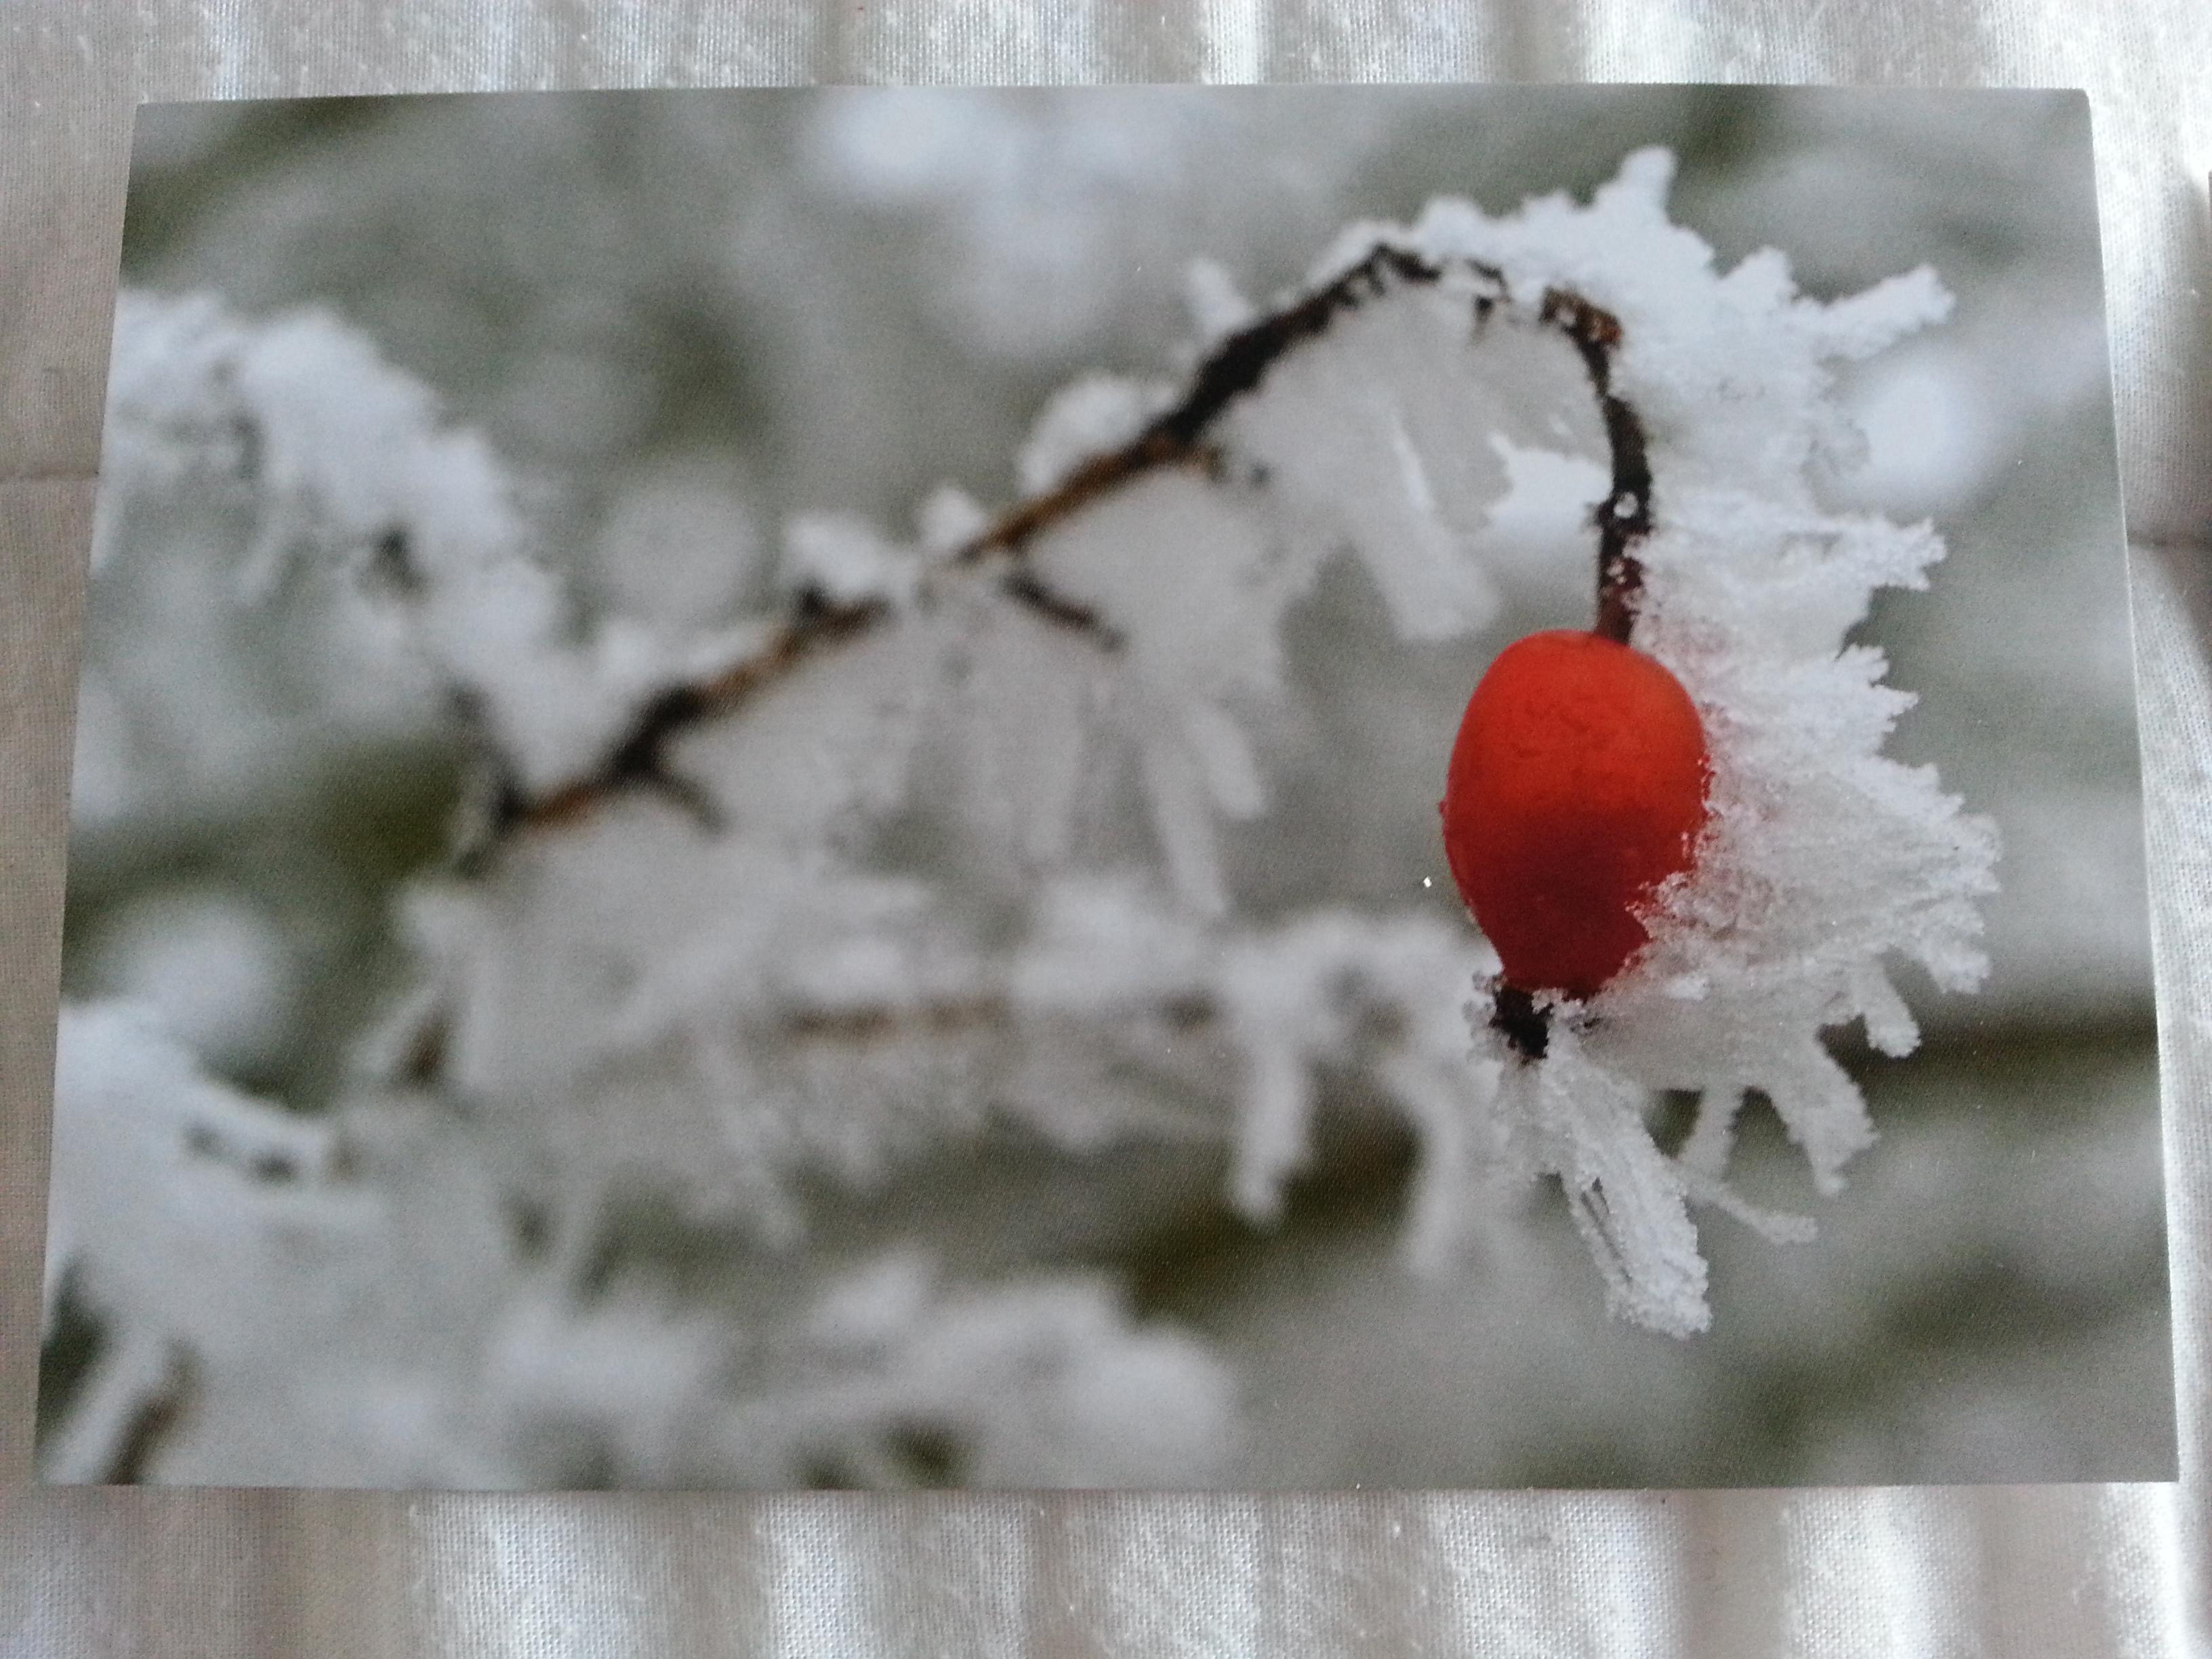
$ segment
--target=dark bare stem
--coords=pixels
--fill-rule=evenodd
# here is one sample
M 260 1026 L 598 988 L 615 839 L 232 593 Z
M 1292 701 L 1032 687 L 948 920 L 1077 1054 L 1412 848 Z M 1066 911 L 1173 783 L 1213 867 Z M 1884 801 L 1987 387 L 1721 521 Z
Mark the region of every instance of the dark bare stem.
M 188 1410 L 196 1383 L 195 1369 L 186 1351 L 173 1346 L 161 1386 L 131 1413 L 106 1468 L 101 1474 L 102 1485 L 134 1485 L 142 1482 L 167 1437 L 173 1431 Z
M 1643 568 L 1631 549 L 1651 532 L 1651 478 L 1647 443 L 1639 416 L 1611 389 L 1612 365 L 1623 333 L 1618 318 L 1570 291 L 1554 288 L 1545 294 L 1540 319 L 1559 328 L 1581 356 L 1598 399 L 1612 460 L 1611 490 L 1595 511 L 1593 521 L 1599 536 L 1596 617 L 1593 632 L 1620 643 L 1629 642 L 1643 579 Z
M 1335 319 L 1401 286 L 1436 283 L 1449 268 L 1405 248 L 1382 244 L 1324 287 L 1223 338 L 1198 367 L 1183 396 L 1124 446 L 1085 460 L 1055 486 L 1007 510 L 951 556 L 956 567 L 1009 562 L 1000 592 L 1049 623 L 1090 637 L 1103 650 L 1119 649 L 1120 637 L 1090 608 L 1055 593 L 1023 559 L 1034 538 L 1139 477 L 1162 470 L 1192 466 L 1218 475 L 1222 458 L 1206 441 L 1212 426 L 1237 399 L 1259 388 L 1273 366 L 1304 343 L 1322 335 Z M 669 771 L 667 744 L 683 728 L 732 710 L 766 686 L 835 645 L 870 629 L 890 613 L 882 602 L 839 603 L 807 592 L 776 636 L 759 653 L 703 682 L 672 688 L 648 702 L 597 769 L 532 800 L 503 789 L 464 865 L 479 868 L 512 831 L 574 821 L 616 791 L 639 787 L 657 789 L 687 808 L 708 830 L 716 826 L 714 805 L 705 792 Z M 1622 334 L 1617 318 L 1569 290 L 1555 288 L 1545 294 L 1537 320 L 1560 331 L 1581 356 L 1599 401 L 1612 458 L 1613 489 L 1595 514 L 1599 537 L 1597 633 L 1626 642 L 1643 573 L 1630 549 L 1650 530 L 1650 472 L 1644 435 L 1638 416 L 1610 390 L 1612 362 Z M 1473 331 L 1478 336 L 1508 295 L 1503 272 L 1478 260 L 1449 266 L 1482 282 L 1473 307 Z
M 1009 572 L 1000 583 L 1001 592 L 1012 600 L 1027 607 L 1045 620 L 1070 631 L 1090 635 L 1103 649 L 1119 650 L 1123 642 L 1118 631 L 1105 623 L 1091 608 L 1053 592 L 1031 568 L 1024 565 Z
M 945 1037 L 970 1032 L 1011 1029 L 1019 1021 L 1023 1011 L 1006 997 L 988 994 L 890 1006 L 869 1006 L 804 1010 L 791 1013 L 783 1023 L 783 1035 L 792 1042 L 848 1047 L 923 1036 Z M 1167 996 L 1152 1010 L 1156 1018 L 1171 1034 L 1187 1034 L 1212 1026 L 1221 1016 L 1214 998 L 1202 991 Z
M 1010 1005 L 1001 997 L 981 995 L 899 1006 L 805 1010 L 792 1013 L 784 1023 L 785 1035 L 793 1042 L 853 1045 L 924 1034 L 945 1036 L 959 1031 L 994 1028 L 1012 1024 L 1013 1014 Z
M 1548 1008 L 1539 1006 L 1528 991 L 1501 982 L 1494 994 L 1491 1025 L 1503 1035 L 1509 1045 L 1526 1061 L 1540 1060 L 1547 1051 L 1550 1018 Z
M 1013 1029 L 1030 1011 L 1004 994 L 985 994 L 886 1005 L 803 1009 L 790 1012 L 781 1020 L 781 1033 L 788 1042 L 854 1048 L 880 1042 Z M 1168 994 L 1149 1006 L 1148 1015 L 1173 1036 L 1209 1031 L 1226 1017 L 1215 994 L 1200 988 Z M 1389 1006 L 1361 1002 L 1344 1007 L 1355 1036 L 1364 1042 L 1401 1042 L 1407 1036 L 1402 1015 Z

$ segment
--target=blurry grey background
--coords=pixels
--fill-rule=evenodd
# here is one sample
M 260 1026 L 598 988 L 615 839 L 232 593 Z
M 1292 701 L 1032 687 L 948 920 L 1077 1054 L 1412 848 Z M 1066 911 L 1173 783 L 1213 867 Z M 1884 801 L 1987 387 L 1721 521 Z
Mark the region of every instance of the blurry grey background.
M 2005 830 L 2004 895 L 1990 907 L 1996 976 L 1978 999 L 1916 998 L 1929 1042 L 1910 1063 L 1858 1062 L 1881 1133 L 1808 1248 L 1778 1250 L 1709 1218 L 1717 1328 L 1692 1345 L 1589 1324 L 1588 1269 L 1571 1237 L 1504 1279 L 1423 1287 L 1391 1259 L 1401 1168 L 1388 1146 L 1353 1149 L 1296 1198 L 1283 1236 L 1250 1236 L 1220 1212 L 1213 1170 L 1136 1172 L 1188 1187 L 1188 1224 L 1161 1234 L 1048 1238 L 1136 1275 L 1143 1308 L 1206 1331 L 1244 1375 L 1253 1425 L 1241 1485 L 1522 1485 L 2153 1478 L 2171 1470 L 2172 1422 L 2155 1073 L 2127 623 L 2084 106 L 2063 95 L 1359 90 L 1027 94 L 957 100 L 854 92 L 359 101 L 150 111 L 142 118 L 124 254 L 126 283 L 216 291 L 256 311 L 312 299 L 362 325 L 534 482 L 549 543 L 599 605 L 698 619 L 758 599 L 763 553 L 791 510 L 854 510 L 895 526 L 940 478 L 1003 501 L 1019 439 L 1043 396 L 1079 370 L 1168 368 L 1188 258 L 1212 257 L 1255 297 L 1290 281 L 1347 218 L 1410 216 L 1432 193 L 1468 194 L 1496 212 L 1534 191 L 1589 190 L 1638 144 L 1668 143 L 1683 163 L 1673 210 L 1729 262 L 1771 243 L 1823 298 L 1928 261 L 1960 298 L 1951 323 L 1877 362 L 1850 388 L 1869 434 L 1869 465 L 1834 494 L 1901 518 L 1933 515 L 1953 548 L 1929 596 L 1897 596 L 1872 626 L 1923 702 L 1899 740 Z M 330 794 L 238 803 L 155 834 L 85 824 L 72 843 L 64 993 L 150 994 L 246 1083 L 311 1109 L 328 1092 L 336 1045 L 374 1002 L 388 965 L 382 902 L 394 880 L 441 850 L 458 757 L 428 752 Z M 1582 618 L 1584 572 L 1522 582 L 1518 606 L 1477 649 L 1401 661 L 1356 580 L 1334 581 L 1304 617 L 1312 727 L 1285 740 L 1418 769 L 1400 734 L 1448 724 L 1486 651 L 1527 628 Z M 1301 860 L 1337 869 L 1347 895 L 1401 896 L 1408 871 L 1441 865 L 1423 830 L 1345 811 Z M 983 1223 L 1057 1202 L 1034 1170 L 984 1171 Z M 1807 1201 L 1788 1159 L 1753 1136 L 1778 1201 Z

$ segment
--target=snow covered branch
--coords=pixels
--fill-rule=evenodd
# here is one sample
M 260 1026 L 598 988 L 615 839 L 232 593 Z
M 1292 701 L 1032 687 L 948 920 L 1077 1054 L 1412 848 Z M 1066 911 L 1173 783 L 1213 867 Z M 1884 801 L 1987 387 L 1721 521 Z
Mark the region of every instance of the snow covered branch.
M 1155 470 L 1187 468 L 1218 478 L 1230 459 L 1208 441 L 1234 401 L 1255 392 L 1280 360 L 1324 334 L 1339 316 L 1388 297 L 1396 286 L 1436 286 L 1450 272 L 1475 279 L 1469 315 L 1470 342 L 1510 298 L 1502 270 L 1481 260 L 1436 261 L 1406 246 L 1380 241 L 1340 273 L 1227 334 L 1209 350 L 1178 398 L 1123 444 L 1081 459 L 1055 483 L 1005 511 L 944 556 L 949 570 L 993 568 L 1000 593 L 1111 651 L 1122 642 L 1092 608 L 1055 592 L 1022 557 L 1034 538 Z M 810 659 L 816 651 L 885 621 L 892 609 L 879 594 L 838 599 L 819 586 L 799 590 L 788 620 L 757 653 L 698 684 L 667 688 L 644 706 L 608 757 L 589 775 L 557 787 L 539 800 L 507 795 L 489 833 L 570 820 L 603 795 L 634 785 L 693 795 L 672 781 L 665 755 L 671 738 L 687 725 L 732 713 L 769 683 Z M 1611 457 L 1612 489 L 1591 511 L 1597 538 L 1597 631 L 1626 641 L 1642 573 L 1630 549 L 1650 530 L 1650 470 L 1640 417 L 1611 387 L 1613 358 L 1622 340 L 1619 319 L 1569 289 L 1545 290 L 1534 318 L 1572 343 L 1588 371 Z M 1264 467 L 1251 473 L 1252 483 L 1265 484 Z

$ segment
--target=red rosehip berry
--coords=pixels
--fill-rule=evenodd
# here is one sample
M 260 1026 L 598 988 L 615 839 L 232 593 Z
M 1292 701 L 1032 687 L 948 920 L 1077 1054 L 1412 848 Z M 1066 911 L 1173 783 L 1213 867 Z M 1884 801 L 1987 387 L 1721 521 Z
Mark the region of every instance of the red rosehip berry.
M 1498 654 L 1473 693 L 1454 746 L 1441 810 L 1447 860 L 1461 894 L 1499 955 L 1509 987 L 1587 1000 L 1608 981 L 1649 942 L 1642 911 L 1665 878 L 1690 868 L 1705 817 L 1711 761 L 1697 708 L 1672 672 L 1650 656 L 1593 633 L 1557 629 L 1526 636 Z

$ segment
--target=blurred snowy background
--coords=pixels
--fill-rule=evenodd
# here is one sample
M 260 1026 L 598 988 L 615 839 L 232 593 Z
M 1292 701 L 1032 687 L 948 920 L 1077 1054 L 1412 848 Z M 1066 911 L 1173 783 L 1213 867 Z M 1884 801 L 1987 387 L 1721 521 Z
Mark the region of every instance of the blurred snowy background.
M 745 1234 L 691 1226 L 640 1198 L 576 1265 L 599 1312 L 452 1299 L 452 1318 L 497 1323 L 487 1399 L 561 1398 L 556 1428 L 479 1465 L 316 1457 L 255 1443 L 251 1397 L 208 1401 L 137 1477 L 387 1482 L 1600 1486 L 2157 1478 L 2171 1470 L 2172 1420 L 2156 1079 L 2127 615 L 2085 106 L 2064 95 L 1494 88 L 526 95 L 158 108 L 142 112 L 123 258 L 127 285 L 215 294 L 249 314 L 313 301 L 352 322 L 490 441 L 586 610 L 685 626 L 735 619 L 768 599 L 779 527 L 794 513 L 855 514 L 899 533 L 942 481 L 995 507 L 1018 494 L 1013 461 L 1042 401 L 1084 371 L 1172 372 L 1193 258 L 1211 258 L 1255 298 L 1290 284 L 1348 220 L 1411 216 L 1433 194 L 1466 195 L 1494 212 L 1556 189 L 1584 196 L 1643 144 L 1678 155 L 1672 212 L 1729 264 L 1771 245 L 1812 295 L 1842 295 L 1925 262 L 1959 297 L 1951 321 L 1879 357 L 1849 384 L 1867 461 L 1830 483 L 1832 501 L 1934 520 L 1952 550 L 1928 594 L 1889 595 L 1866 629 L 1921 701 L 1894 744 L 2002 827 L 2004 891 L 1989 904 L 1991 984 L 1969 999 L 1905 982 L 1927 1042 L 1902 1064 L 1839 1043 L 1882 1134 L 1835 1200 L 1817 1200 L 1767 1114 L 1751 1114 L 1737 1170 L 1754 1195 L 1818 1217 L 1815 1243 L 1778 1248 L 1708 1217 L 1716 1328 L 1685 1344 L 1611 1322 L 1565 1218 L 1537 1215 L 1523 1248 L 1443 1283 L 1407 1274 L 1397 1254 L 1411 1145 L 1349 1109 L 1268 1231 L 1229 1208 L 1221 1148 L 1126 1147 L 1082 1158 L 1018 1137 L 911 1164 L 818 1211 L 805 1250 L 830 1290 L 793 1325 L 787 1259 Z M 353 1046 L 404 982 L 395 893 L 446 854 L 466 758 L 446 725 L 403 698 L 326 703 L 328 641 L 295 633 L 234 651 L 218 599 L 156 573 L 92 582 L 74 794 L 64 995 L 149 1001 L 211 1073 L 317 1122 L 340 1103 Z M 1363 576 L 1335 566 L 1291 624 L 1297 718 L 1268 737 L 1279 794 L 1301 808 L 1247 825 L 1227 846 L 1239 901 L 1267 915 L 1297 895 L 1455 915 L 1430 812 L 1457 711 L 1491 651 L 1529 629 L 1587 621 L 1588 553 L 1572 545 L 1500 569 L 1507 611 L 1480 640 L 1407 646 Z M 840 1439 L 805 1356 L 760 1343 L 732 1360 L 724 1327 L 750 1324 L 838 1351 L 899 1352 L 896 1433 Z M 84 1478 L 67 1460 L 113 1336 L 62 1282 L 40 1381 L 48 1473 Z M 426 1120 L 363 1152 L 431 1184 L 499 1183 L 495 1158 L 422 1151 L 467 1128 Z M 981 1429 L 960 1417 L 976 1365 L 1020 1366 L 1048 1327 L 1059 1371 Z M 762 1402 L 704 1436 L 669 1426 L 669 1365 Z M 1020 1273 L 1042 1288 L 969 1303 L 939 1286 Z M 651 1352 L 665 1374 L 623 1397 L 626 1357 Z M 1170 1430 L 1140 1402 L 1202 1400 Z

